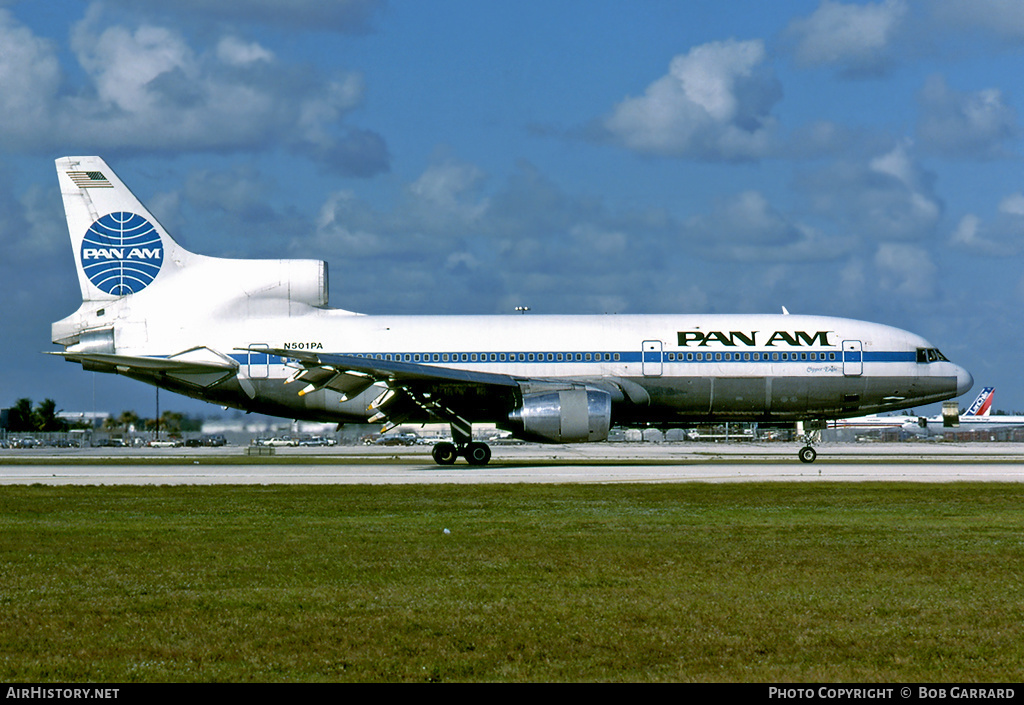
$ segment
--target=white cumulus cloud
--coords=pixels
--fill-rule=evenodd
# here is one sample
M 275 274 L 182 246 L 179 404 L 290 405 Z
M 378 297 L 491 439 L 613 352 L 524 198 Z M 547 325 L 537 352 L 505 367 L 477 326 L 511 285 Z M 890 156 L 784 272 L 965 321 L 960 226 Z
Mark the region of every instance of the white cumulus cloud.
M 886 152 L 866 159 L 836 163 L 799 179 L 798 186 L 809 197 L 814 213 L 859 239 L 905 239 L 920 240 L 933 234 L 942 217 L 943 205 L 934 188 L 934 175 L 923 169 L 913 156 L 908 143 L 901 143 Z
M 245 66 L 260 62 L 270 63 L 274 61 L 274 54 L 257 43 L 253 42 L 247 42 L 235 36 L 221 38 L 217 46 L 217 55 L 220 60 L 227 64 L 235 66 Z
M 148 22 L 133 26 L 107 22 L 102 6 L 92 5 L 72 30 L 69 45 L 81 71 L 67 74 L 61 70 L 57 46 L 17 22 L 8 10 L 0 12 L 0 149 L 48 151 L 73 140 L 94 150 L 133 149 L 144 151 L 230 150 L 287 148 L 347 174 L 370 175 L 388 170 L 389 156 L 381 136 L 345 125 L 345 117 L 363 101 L 362 76 L 352 72 L 323 77 L 303 66 L 283 64 L 259 44 L 230 35 L 214 40 L 210 47 L 196 46 L 180 31 Z
M 938 269 L 927 250 L 915 245 L 903 243 L 881 243 L 878 247 L 874 260 L 879 276 L 879 287 L 884 291 L 918 300 L 931 297 L 935 294 Z
M 851 75 L 877 73 L 885 68 L 892 44 L 908 11 L 906 0 L 887 0 L 881 3 L 853 4 L 825 0 L 810 17 L 795 20 L 788 26 L 787 34 L 795 40 L 795 57 L 802 65 L 828 65 L 838 67 Z
M 988 221 L 973 213 L 963 216 L 951 234 L 949 240 L 950 245 L 979 255 L 1000 257 L 1015 256 L 1024 251 L 1024 194 L 1017 192 L 1004 197 L 998 204 L 995 216 Z
M 695 47 L 687 54 L 677 56 L 671 61 L 668 74 L 651 83 L 642 96 L 625 98 L 604 121 L 604 128 L 623 146 L 643 153 L 717 160 L 744 160 L 766 157 L 773 148 L 776 122 L 769 112 L 782 95 L 778 82 L 765 66 L 766 53 L 762 42 L 729 40 Z
M 1006 142 L 1019 135 L 1016 111 L 1006 103 L 1000 89 L 988 88 L 973 92 L 960 92 L 949 88 L 942 76 L 931 76 L 919 96 L 921 114 L 917 128 L 918 139 L 922 147 L 945 156 L 965 157 L 982 159 L 1006 155 Z

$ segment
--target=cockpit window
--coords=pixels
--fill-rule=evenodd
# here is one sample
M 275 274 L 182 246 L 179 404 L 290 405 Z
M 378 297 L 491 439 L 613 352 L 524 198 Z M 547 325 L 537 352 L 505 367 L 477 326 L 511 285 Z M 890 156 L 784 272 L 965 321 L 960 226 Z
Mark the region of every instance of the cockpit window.
M 948 361 L 942 353 L 938 349 L 932 348 L 917 348 L 917 363 L 929 363 L 939 361 Z

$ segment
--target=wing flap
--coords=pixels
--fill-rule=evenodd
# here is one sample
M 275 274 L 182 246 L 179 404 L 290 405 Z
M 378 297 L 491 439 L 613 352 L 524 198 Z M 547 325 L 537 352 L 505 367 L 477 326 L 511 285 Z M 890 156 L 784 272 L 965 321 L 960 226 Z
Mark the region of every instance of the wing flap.
M 341 370 L 332 366 L 302 368 L 287 380 L 286 384 L 298 381 L 307 383 L 299 392 L 300 396 L 325 388 L 340 392 L 343 402 L 356 397 L 378 381 L 374 377 L 360 372 Z
M 475 403 L 484 398 L 504 399 L 520 387 L 521 380 L 508 375 L 361 356 L 260 348 L 259 351 L 295 361 L 299 366 L 288 382 L 302 381 L 307 384 L 299 393 L 303 395 L 319 389 L 331 389 L 342 393 L 342 401 L 350 400 L 378 382 L 387 386 L 368 406 L 372 423 L 383 422 L 392 427 L 412 417 L 425 417 L 448 422 L 468 435 L 470 423 L 457 408 L 465 405 L 458 402 L 459 395 L 471 395 Z

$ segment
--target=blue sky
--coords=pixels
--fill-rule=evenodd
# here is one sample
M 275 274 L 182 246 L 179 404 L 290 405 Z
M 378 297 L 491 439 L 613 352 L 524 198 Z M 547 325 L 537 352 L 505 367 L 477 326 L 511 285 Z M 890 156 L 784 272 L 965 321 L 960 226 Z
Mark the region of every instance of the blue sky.
M 25 1 L 0 0 L 0 162 L 8 178 L 0 198 L 0 287 L 5 343 L 0 354 L 0 404 L 50 397 L 67 410 L 149 411 L 154 392 L 140 383 L 89 373 L 50 356 L 50 323 L 77 309 L 79 293 L 52 161 L 67 154 L 101 154 L 183 244 L 202 254 L 232 257 L 306 257 L 330 261 L 332 305 L 368 313 L 510 313 L 520 304 L 542 313 L 804 312 L 880 321 L 922 334 L 996 392 L 996 408 L 1024 410 L 1020 311 L 1024 302 L 1024 184 L 1021 143 L 1024 4 L 1008 0 L 750 1 L 498 0 L 338 0 Z M 161 408 L 216 414 L 216 408 L 167 394 Z

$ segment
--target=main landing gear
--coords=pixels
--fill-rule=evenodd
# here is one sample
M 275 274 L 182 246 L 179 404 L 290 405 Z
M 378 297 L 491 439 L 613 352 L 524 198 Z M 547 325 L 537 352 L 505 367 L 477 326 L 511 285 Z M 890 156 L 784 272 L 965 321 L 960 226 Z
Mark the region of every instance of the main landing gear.
M 432 457 L 438 465 L 453 465 L 459 456 L 464 457 L 470 465 L 479 466 L 486 465 L 491 457 L 491 451 L 487 444 L 480 442 L 457 443 L 441 442 L 434 445 L 432 451 Z
M 464 457 L 471 466 L 482 466 L 487 464 L 491 458 L 491 450 L 487 444 L 480 442 L 472 441 L 472 434 L 471 425 L 462 418 L 455 416 L 450 421 L 453 442 L 440 442 L 434 445 L 431 454 L 436 463 L 440 465 L 453 465 L 459 457 Z

